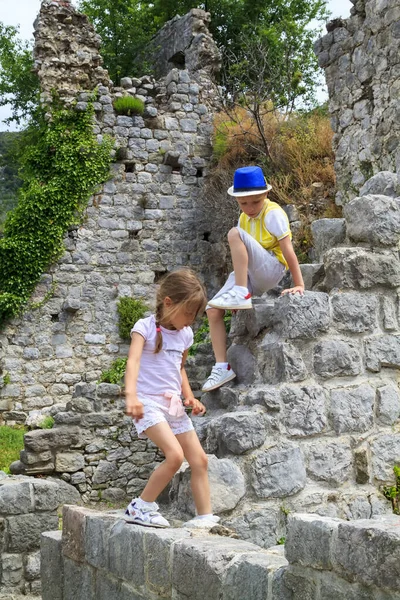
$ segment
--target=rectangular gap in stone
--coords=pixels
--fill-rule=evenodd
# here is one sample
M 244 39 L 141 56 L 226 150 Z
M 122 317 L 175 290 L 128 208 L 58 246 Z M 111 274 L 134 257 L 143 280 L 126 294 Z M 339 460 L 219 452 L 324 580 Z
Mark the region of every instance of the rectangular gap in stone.
M 203 170 L 202 168 L 198 168 L 196 173 L 196 177 L 199 178 L 199 177 L 203 177 Z
M 124 165 L 126 174 L 127 173 L 134 173 L 135 169 L 135 163 L 131 163 L 127 162 Z

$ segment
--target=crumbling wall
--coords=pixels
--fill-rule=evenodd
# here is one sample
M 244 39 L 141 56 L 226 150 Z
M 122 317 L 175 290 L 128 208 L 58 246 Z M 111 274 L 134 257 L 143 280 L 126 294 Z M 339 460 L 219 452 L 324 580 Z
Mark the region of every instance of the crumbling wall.
M 400 34 L 398 0 L 351 0 L 354 5 L 349 19 L 336 19 L 327 25 L 328 33 L 318 41 L 315 47 L 320 66 L 324 69 L 329 95 L 329 108 L 334 135 L 335 167 L 338 190 L 336 200 L 338 204 L 344 204 L 357 195 L 361 186 L 377 172 L 384 171 L 400 174 L 400 158 L 399 135 L 400 130 L 399 107 L 399 92 L 400 86 L 398 49 Z M 398 194 L 400 189 L 396 181 Z

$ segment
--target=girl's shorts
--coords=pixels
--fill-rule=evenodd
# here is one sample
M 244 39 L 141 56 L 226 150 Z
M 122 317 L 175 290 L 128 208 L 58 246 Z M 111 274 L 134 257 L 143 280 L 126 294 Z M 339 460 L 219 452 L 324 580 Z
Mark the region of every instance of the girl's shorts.
M 147 439 L 145 432 L 148 428 L 162 422 L 167 422 L 175 436 L 184 433 L 185 433 L 194 429 L 192 422 L 188 415 L 186 413 L 180 417 L 171 416 L 169 413 L 170 400 L 160 395 L 142 396 L 139 397 L 140 402 L 144 405 L 144 417 L 138 421 L 134 423 L 139 439 Z

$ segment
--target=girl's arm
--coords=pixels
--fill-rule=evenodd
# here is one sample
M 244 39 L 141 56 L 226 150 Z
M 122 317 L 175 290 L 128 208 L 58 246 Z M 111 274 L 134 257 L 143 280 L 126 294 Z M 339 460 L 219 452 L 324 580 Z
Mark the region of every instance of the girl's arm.
M 283 255 L 287 262 L 293 279 L 294 287 L 281 291 L 281 295 L 289 294 L 293 294 L 300 293 L 302 296 L 304 292 L 304 283 L 297 257 L 294 251 L 292 243 L 289 235 L 279 241 L 279 245 L 282 251 Z
M 184 397 L 184 402 L 185 406 L 192 406 L 192 413 L 195 415 L 199 414 L 202 415 L 206 412 L 206 407 L 199 401 L 194 397 L 190 385 L 184 366 L 188 355 L 188 350 L 185 350 L 183 354 L 182 361 L 181 369 L 182 385 L 182 394 Z
M 132 335 L 125 375 L 125 387 L 126 409 L 126 414 L 131 415 L 136 422 L 144 416 L 144 411 L 143 404 L 138 400 L 137 396 L 136 387 L 140 364 L 141 357 L 145 341 L 143 337 L 138 333 L 133 333 Z

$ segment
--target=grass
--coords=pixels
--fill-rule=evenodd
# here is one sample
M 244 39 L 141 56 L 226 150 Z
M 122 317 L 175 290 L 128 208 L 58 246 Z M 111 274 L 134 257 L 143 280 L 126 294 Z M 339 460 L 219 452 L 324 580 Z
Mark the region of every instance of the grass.
M 23 438 L 26 430 L 23 426 L 17 427 L 12 427 L 4 425 L 0 427 L 0 470 L 10 474 L 9 468 L 10 464 L 19 458 L 20 450 L 22 450 L 24 446 Z

